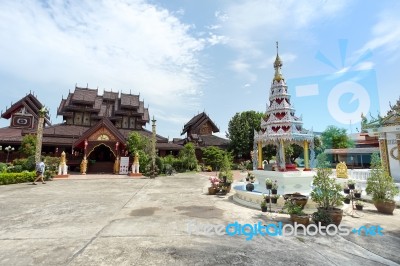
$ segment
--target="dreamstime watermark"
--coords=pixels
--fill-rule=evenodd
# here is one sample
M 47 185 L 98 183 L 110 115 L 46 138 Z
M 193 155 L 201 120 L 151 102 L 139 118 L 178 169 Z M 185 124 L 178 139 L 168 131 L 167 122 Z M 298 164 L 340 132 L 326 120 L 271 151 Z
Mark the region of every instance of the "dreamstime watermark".
M 351 234 L 356 234 L 360 236 L 383 236 L 383 229 L 380 225 L 374 226 L 361 226 L 358 228 L 351 228 L 344 225 L 336 226 L 334 223 L 326 226 L 311 224 L 307 226 L 300 224 L 294 223 L 294 225 L 290 224 L 282 224 L 282 222 L 268 224 L 264 225 L 260 220 L 258 223 L 250 224 L 251 223 L 242 224 L 236 221 L 227 225 L 204 223 L 198 223 L 192 220 L 188 222 L 187 228 L 188 234 L 211 236 L 217 235 L 218 236 L 226 235 L 233 236 L 242 236 L 246 237 L 246 240 L 250 240 L 257 236 L 273 236 L 271 237 L 280 236 L 314 236 L 318 235 L 327 236 L 335 236 L 333 235 L 347 236 Z

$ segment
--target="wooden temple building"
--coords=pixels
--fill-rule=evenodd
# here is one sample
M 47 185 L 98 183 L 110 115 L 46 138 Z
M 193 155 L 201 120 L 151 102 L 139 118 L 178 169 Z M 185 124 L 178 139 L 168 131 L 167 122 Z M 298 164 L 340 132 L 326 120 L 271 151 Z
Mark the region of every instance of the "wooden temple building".
M 202 153 L 201 149 L 206 147 L 213 146 L 220 148 L 227 151 L 230 141 L 228 139 L 222 138 L 212 134 L 214 133 L 218 133 L 219 129 L 216 125 L 205 112 L 203 112 L 196 115 L 185 124 L 182 131 L 181 135 L 187 134 L 185 138 L 174 138 L 173 142 L 180 145 L 184 145 L 190 142 L 195 144 L 196 150 L 196 156 L 199 161 L 202 161 Z
M 62 99 L 56 114 L 63 117 L 63 123 L 52 125 L 46 116 L 43 134 L 42 154 L 50 156 L 60 156 L 61 152 L 65 151 L 67 155 L 67 163 L 71 170 L 79 166 L 85 153 L 89 162 L 88 172 L 100 172 L 109 173 L 113 172 L 114 161 L 119 156 L 129 156 L 126 144 L 127 138 L 131 132 L 137 132 L 151 139 L 152 132 L 144 128 L 149 121 L 149 110 L 145 107 L 144 102 L 139 99 L 139 95 L 129 94 L 107 91 L 100 95 L 97 89 L 75 87 L 74 92 L 69 92 L 67 99 Z M 0 128 L 0 146 L 5 147 L 12 146 L 14 150 L 13 154 L 7 154 L 11 159 L 19 157 L 18 149 L 24 136 L 28 134 L 36 134 L 39 112 L 43 105 L 33 94 L 31 92 L 3 112 L 0 117 L 11 120 L 9 127 Z M 170 154 L 177 155 L 182 146 L 167 140 L 169 139 L 156 134 L 156 146 L 159 156 Z M 0 161 L 4 162 L 5 153 L 0 153 Z

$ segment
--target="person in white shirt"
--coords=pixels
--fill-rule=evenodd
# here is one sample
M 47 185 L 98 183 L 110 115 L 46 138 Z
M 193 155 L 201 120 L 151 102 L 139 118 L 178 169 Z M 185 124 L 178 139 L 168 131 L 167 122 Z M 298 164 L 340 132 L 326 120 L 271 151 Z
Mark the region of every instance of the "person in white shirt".
M 42 182 L 42 184 L 47 184 L 44 181 L 45 164 L 42 159 L 36 166 L 36 178 L 33 182 L 32 185 L 37 185 L 36 182 L 40 179 Z

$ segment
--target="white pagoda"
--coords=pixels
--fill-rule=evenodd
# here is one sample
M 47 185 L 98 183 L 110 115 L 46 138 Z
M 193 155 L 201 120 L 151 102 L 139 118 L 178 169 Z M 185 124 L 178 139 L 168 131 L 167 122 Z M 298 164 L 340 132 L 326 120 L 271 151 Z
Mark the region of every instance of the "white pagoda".
M 314 136 L 313 132 L 304 129 L 302 119 L 299 117 L 295 116 L 295 110 L 291 104 L 290 95 L 284 78 L 281 72 L 282 62 L 279 56 L 278 49 L 278 41 L 277 44 L 277 55 L 274 63 L 275 73 L 271 86 L 265 115 L 261 121 L 261 130 L 254 135 L 254 144 L 255 148 L 258 152 L 258 156 L 255 160 L 258 169 L 263 169 L 262 164 L 262 147 L 271 144 L 277 146 L 277 153 L 276 158 L 279 171 L 286 171 L 292 169 L 294 165 L 286 164 L 285 157 L 285 147 L 293 143 L 303 147 L 304 149 L 304 162 L 305 170 L 310 170 L 309 157 L 309 145 L 311 150 L 311 158 L 314 159 L 314 155 L 313 144 Z

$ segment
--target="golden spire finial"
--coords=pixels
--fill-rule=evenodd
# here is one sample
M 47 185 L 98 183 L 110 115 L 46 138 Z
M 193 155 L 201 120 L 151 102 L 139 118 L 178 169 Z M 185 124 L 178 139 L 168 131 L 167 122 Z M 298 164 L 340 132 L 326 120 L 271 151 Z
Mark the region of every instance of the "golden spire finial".
M 284 79 L 280 71 L 280 70 L 282 66 L 283 65 L 281 60 L 279 56 L 279 49 L 278 40 L 276 43 L 277 54 L 276 57 L 274 64 L 275 72 L 274 81 L 278 81 L 284 80 Z

